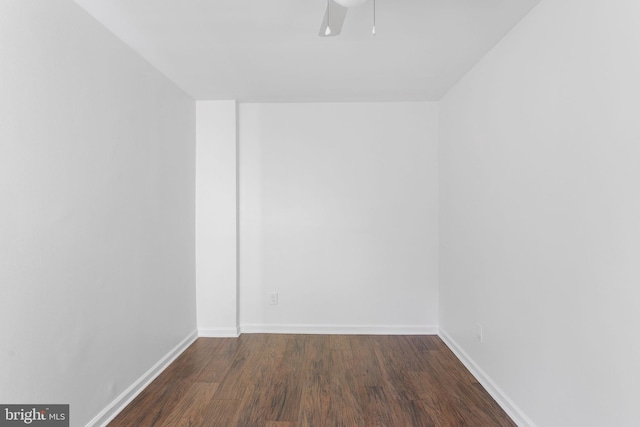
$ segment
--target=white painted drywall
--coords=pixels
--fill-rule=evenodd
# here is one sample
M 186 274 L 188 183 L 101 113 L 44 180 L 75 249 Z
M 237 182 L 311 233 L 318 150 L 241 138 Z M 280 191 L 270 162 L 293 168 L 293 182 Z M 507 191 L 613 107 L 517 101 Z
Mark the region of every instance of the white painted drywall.
M 640 161 L 640 25 L 640 3 L 629 0 L 597 2 L 547 0 L 540 3 L 514 30 L 444 97 L 441 103 L 440 179 L 441 261 L 441 326 L 537 425 L 546 427 L 637 426 L 640 373 L 640 309 Z M 476 321 L 483 325 L 484 343 L 475 342 Z
M 0 2 L 0 310 L 0 403 L 70 403 L 72 426 L 83 426 L 195 329 L 195 103 L 70 0 L 4 0 Z
M 238 334 L 237 303 L 237 174 L 236 101 L 197 101 L 196 217 L 196 258 L 197 310 L 198 328 L 200 336 L 234 336 Z
M 240 322 L 243 330 L 414 332 L 434 331 L 438 321 L 438 254 L 437 105 L 433 103 L 329 103 L 325 104 L 240 104 Z M 279 293 L 279 305 L 269 305 L 270 292 Z

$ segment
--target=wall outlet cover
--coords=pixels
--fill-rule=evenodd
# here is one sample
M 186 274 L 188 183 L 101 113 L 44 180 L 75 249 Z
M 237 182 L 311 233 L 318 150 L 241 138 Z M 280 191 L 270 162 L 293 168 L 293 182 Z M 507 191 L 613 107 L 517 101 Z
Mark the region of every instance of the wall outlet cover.
M 273 292 L 269 294 L 269 297 L 270 305 L 278 305 L 278 294 L 277 292 Z

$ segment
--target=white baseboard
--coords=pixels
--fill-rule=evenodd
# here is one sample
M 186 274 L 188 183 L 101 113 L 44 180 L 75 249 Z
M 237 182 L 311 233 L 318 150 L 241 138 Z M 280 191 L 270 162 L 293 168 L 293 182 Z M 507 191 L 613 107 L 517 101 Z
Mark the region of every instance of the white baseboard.
M 445 331 L 441 329 L 438 334 L 443 341 L 494 399 L 519 427 L 536 427 L 536 425 L 497 385 L 473 360 Z
M 137 396 L 142 391 L 163 371 L 181 354 L 197 339 L 197 333 L 195 331 L 190 334 L 171 350 L 144 374 L 123 392 L 87 424 L 86 427 L 101 426 L 105 426 Z
M 427 325 L 423 326 L 416 326 L 412 325 L 404 326 L 392 326 L 384 325 L 368 326 L 336 325 L 315 325 L 271 324 L 244 324 L 240 326 L 241 333 L 270 333 L 293 334 L 343 334 L 366 335 L 436 335 L 439 330 L 438 326 Z
M 238 337 L 241 332 L 239 327 L 234 328 L 216 328 L 202 329 L 198 329 L 198 336 L 201 337 L 217 338 L 226 337 Z

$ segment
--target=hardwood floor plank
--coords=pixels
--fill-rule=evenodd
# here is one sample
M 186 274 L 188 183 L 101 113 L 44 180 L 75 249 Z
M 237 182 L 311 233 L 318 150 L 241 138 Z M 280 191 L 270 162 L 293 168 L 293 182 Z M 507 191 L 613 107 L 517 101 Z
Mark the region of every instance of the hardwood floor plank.
M 354 362 L 354 367 L 356 370 L 358 384 L 361 386 L 379 386 L 383 381 L 379 363 L 375 354 L 375 341 L 373 336 L 350 336 L 350 340 Z
M 248 383 L 251 378 L 257 362 L 261 355 L 267 336 L 262 334 L 248 335 L 239 337 L 242 341 L 234 355 L 224 377 L 220 382 L 219 388 L 216 394 L 216 399 L 227 400 L 232 399 L 243 399 Z
M 389 341 L 384 353 L 392 353 L 394 358 L 401 367 L 401 369 L 412 371 L 418 371 L 423 369 L 427 365 L 427 361 L 431 355 L 427 352 L 423 352 L 414 344 L 417 342 L 416 337 L 408 336 L 390 336 L 385 338 Z
M 204 422 L 205 411 L 209 404 L 219 384 L 211 383 L 193 383 L 163 423 L 162 427 L 174 427 L 197 426 L 202 426 Z
M 477 380 L 464 366 L 448 348 L 446 351 L 438 351 L 430 353 L 434 356 L 430 360 L 431 365 L 434 366 L 434 362 L 439 364 L 442 369 L 453 376 L 455 380 L 465 384 L 477 383 Z
M 460 413 L 457 407 L 452 402 L 448 395 L 434 395 L 418 402 L 423 405 L 428 414 L 434 421 L 436 426 L 441 427 L 470 427 L 466 420 Z
M 416 401 L 412 400 L 405 403 L 406 410 L 404 407 L 403 409 L 408 416 L 406 426 L 423 427 L 434 427 L 437 425 L 432 417 L 429 413 L 428 406 L 424 404 L 424 402 L 417 400 Z
M 412 353 L 404 354 L 398 354 L 398 342 L 395 340 L 384 339 L 392 337 L 381 338 L 374 350 L 380 364 L 381 371 L 386 383 L 390 385 L 392 394 L 395 399 L 404 400 L 419 400 L 419 395 L 410 379 L 409 371 L 406 366 L 416 367 L 417 363 L 414 361 L 406 361 L 411 359 Z
M 289 421 L 293 422 L 297 421 L 299 415 L 302 397 L 303 385 L 303 380 L 302 371 L 287 368 L 286 365 L 281 365 L 275 372 L 267 389 L 268 393 L 263 397 L 268 404 L 265 418 L 269 421 Z
M 438 343 L 442 341 L 438 336 L 432 335 L 433 336 L 417 335 L 408 335 L 405 339 L 421 353 L 426 353 L 431 350 L 439 350 L 441 349 Z
M 297 422 L 276 421 L 267 421 L 265 427 L 296 427 L 298 426 Z
M 326 335 L 314 335 L 308 337 L 306 340 L 306 357 L 305 370 L 311 370 L 326 371 L 328 368 L 327 363 L 328 363 L 330 347 L 329 346 L 329 337 Z
M 303 370 L 306 362 L 306 341 L 304 338 L 297 337 L 293 338 L 288 338 L 285 350 L 281 364 L 281 368 L 295 370 Z
M 331 426 L 335 424 L 334 420 L 329 419 L 331 402 L 329 374 L 325 371 L 312 370 L 304 372 L 304 376 L 303 389 L 298 421 L 300 427 Z
M 238 426 L 263 426 L 268 418 L 270 407 L 269 397 L 273 387 L 273 374 L 280 360 L 272 357 L 261 357 L 256 359 L 254 365 L 249 368 L 251 373 L 247 378 L 244 396 L 241 400 L 238 421 Z
M 455 404 L 459 406 L 464 405 L 465 411 L 460 411 L 469 421 L 469 425 L 476 421 L 480 425 L 490 425 L 498 427 L 515 427 L 516 425 L 509 419 L 503 419 L 502 415 L 503 411 L 478 382 L 470 384 L 463 384 L 459 385 L 458 392 L 452 395 Z M 487 400 L 491 400 L 495 406 L 488 403 Z
M 407 374 L 408 379 L 411 383 L 413 389 L 418 396 L 418 400 L 422 400 L 430 398 L 433 393 L 437 393 L 442 386 L 433 373 L 427 370 L 428 371 L 412 371 Z
M 205 411 L 203 427 L 241 427 L 238 421 L 241 408 L 240 401 L 238 400 L 223 400 L 213 399 Z
M 358 393 L 359 393 L 352 355 L 350 349 L 341 350 L 335 349 L 330 352 L 329 370 L 332 402 L 330 418 L 335 420 L 341 426 L 365 426 L 365 418 L 363 414 L 363 408 L 360 403 Z
M 514 423 L 439 338 L 434 336 L 379 336 L 244 334 L 240 338 L 198 339 L 144 390 L 111 422 L 109 426 L 169 426 L 280 427 L 305 426 L 360 427 L 432 426 L 443 427 L 515 427 Z
M 266 357 L 279 358 L 284 357 L 288 343 L 288 339 L 285 335 L 273 334 L 271 335 L 267 335 L 267 339 L 265 345 L 262 356 Z
M 495 426 L 508 427 L 516 427 L 516 424 L 510 419 L 505 418 L 503 415 L 504 411 L 492 397 L 488 393 L 480 383 L 470 384 L 469 387 L 473 388 L 473 398 L 477 403 L 478 408 L 490 415 L 495 422 Z
M 366 426 L 389 426 L 402 425 L 398 419 L 394 415 L 396 411 L 390 407 L 395 404 L 394 400 L 391 396 L 387 388 L 379 386 L 365 386 L 360 388 L 360 401 L 362 405 Z
M 330 349 L 347 351 L 351 354 L 351 346 L 348 335 L 332 335 L 329 337 Z
M 208 338 L 205 340 L 219 340 L 219 344 L 213 348 L 213 352 L 203 369 L 199 372 L 195 378 L 195 381 L 200 382 L 220 383 L 223 379 L 231 365 L 234 357 L 241 343 L 237 338 L 220 338 L 218 339 Z M 201 337 L 198 341 L 202 340 Z

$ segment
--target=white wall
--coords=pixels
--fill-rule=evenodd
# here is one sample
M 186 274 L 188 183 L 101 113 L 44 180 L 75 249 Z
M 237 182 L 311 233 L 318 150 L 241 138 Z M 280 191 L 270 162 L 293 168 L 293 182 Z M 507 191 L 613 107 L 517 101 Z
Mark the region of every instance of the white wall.
M 437 105 L 433 103 L 348 104 L 240 104 L 240 322 L 243 331 L 431 332 L 437 331 L 438 311 Z M 279 293 L 279 305 L 269 305 L 269 292 Z
M 638 102 L 640 98 L 640 4 L 636 1 L 593 2 L 544 0 L 441 101 L 440 181 L 441 207 L 441 327 L 536 425 L 548 427 L 638 426 L 637 399 L 640 380 L 640 309 L 640 262 L 640 126 Z M 484 343 L 474 341 L 476 321 L 483 325 Z
M 195 103 L 69 0 L 4 0 L 0 2 L 0 370 L 0 403 L 70 403 L 72 426 L 84 425 L 186 337 L 195 331 L 194 223 Z
M 196 253 L 197 319 L 199 336 L 238 336 L 237 286 L 237 158 L 236 105 L 235 101 L 197 101 L 196 219 Z

